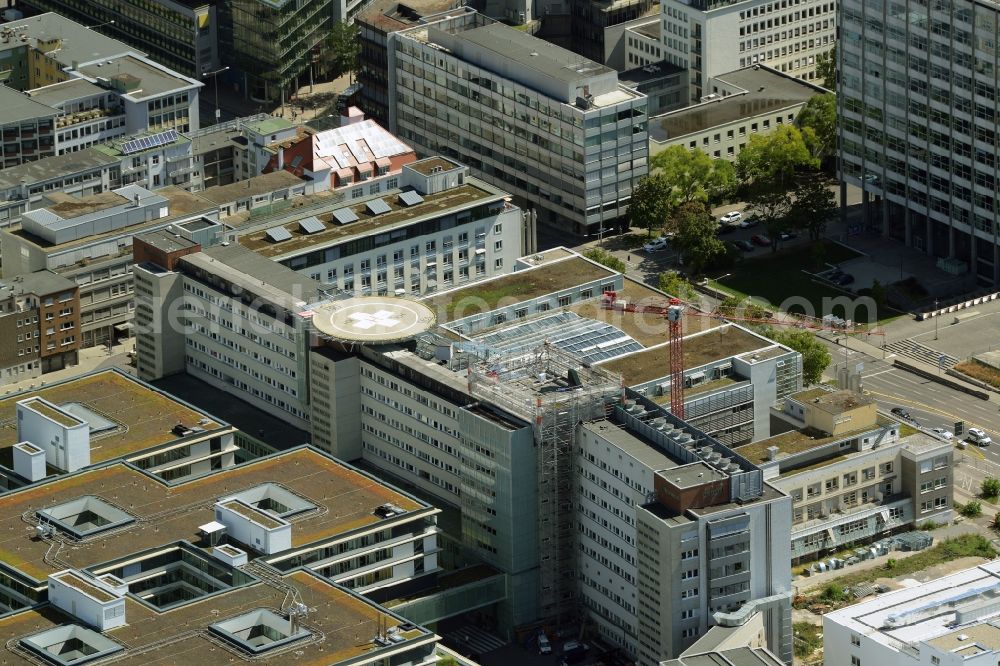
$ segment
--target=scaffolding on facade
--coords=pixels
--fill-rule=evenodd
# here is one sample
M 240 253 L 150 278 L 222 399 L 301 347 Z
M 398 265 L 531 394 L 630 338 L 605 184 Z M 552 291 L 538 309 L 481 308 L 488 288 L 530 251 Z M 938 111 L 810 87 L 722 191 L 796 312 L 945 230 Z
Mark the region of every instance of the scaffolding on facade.
M 505 354 L 480 357 L 468 366 L 470 395 L 481 402 L 494 405 L 532 424 L 537 450 L 538 515 L 540 581 L 539 616 L 558 625 L 577 619 L 574 510 L 578 481 L 575 475 L 576 434 L 580 423 L 606 418 L 615 404 L 620 404 L 624 394 L 620 376 L 600 368 L 584 364 L 574 355 L 546 342 L 530 349 L 516 348 Z

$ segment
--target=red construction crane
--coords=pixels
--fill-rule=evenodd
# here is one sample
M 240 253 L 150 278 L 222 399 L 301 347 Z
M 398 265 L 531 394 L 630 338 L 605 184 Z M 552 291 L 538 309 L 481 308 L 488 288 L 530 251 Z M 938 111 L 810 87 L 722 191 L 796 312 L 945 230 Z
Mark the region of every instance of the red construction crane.
M 630 303 L 618 298 L 617 291 L 608 291 L 602 295 L 602 308 L 627 312 L 658 314 L 667 318 L 669 341 L 668 349 L 670 377 L 670 411 L 679 418 L 684 419 L 683 338 L 683 318 L 692 316 L 722 319 L 728 321 L 779 326 L 790 326 L 813 330 L 826 330 L 847 334 L 885 335 L 883 330 L 876 328 L 870 328 L 850 322 L 827 320 L 801 315 L 792 315 L 794 320 L 781 320 L 771 316 L 759 318 L 731 316 L 717 309 L 711 313 L 702 312 L 676 298 L 671 298 L 667 304 L 655 304 L 645 305 Z
M 684 308 L 681 300 L 673 297 L 669 302 L 667 313 L 669 337 L 670 391 L 670 411 L 679 419 L 684 419 L 683 370 L 683 314 Z

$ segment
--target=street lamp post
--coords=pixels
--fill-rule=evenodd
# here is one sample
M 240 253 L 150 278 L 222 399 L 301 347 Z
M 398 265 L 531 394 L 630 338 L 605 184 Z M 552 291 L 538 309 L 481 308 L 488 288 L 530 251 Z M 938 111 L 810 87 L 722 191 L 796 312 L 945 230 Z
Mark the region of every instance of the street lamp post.
M 937 312 L 939 300 L 935 298 L 934 306 L 935 312 L 934 316 L 935 326 L 935 335 L 933 339 L 938 340 L 939 317 Z
M 218 74 L 222 73 L 229 70 L 229 66 L 226 66 L 214 71 L 201 73 L 201 78 L 203 79 L 209 76 L 213 76 L 214 86 L 215 125 L 221 123 L 221 110 L 219 105 L 218 88 Z

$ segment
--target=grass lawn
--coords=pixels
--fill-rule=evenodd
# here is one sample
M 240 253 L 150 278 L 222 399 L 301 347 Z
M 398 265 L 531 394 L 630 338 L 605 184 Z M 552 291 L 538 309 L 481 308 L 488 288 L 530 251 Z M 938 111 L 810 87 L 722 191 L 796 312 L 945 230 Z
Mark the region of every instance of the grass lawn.
M 786 312 L 796 312 L 814 316 L 821 316 L 831 313 L 828 308 L 823 308 L 823 298 L 851 297 L 824 283 L 814 280 L 803 271 L 817 272 L 817 257 L 821 257 L 822 268 L 827 264 L 836 264 L 862 255 L 846 247 L 829 241 L 821 241 L 812 245 L 774 254 L 765 249 L 766 255 L 758 258 L 747 258 L 734 269 L 730 275 L 718 281 L 712 281 L 712 285 L 740 297 L 752 297 L 753 302 L 771 309 L 780 308 L 784 303 Z M 839 306 L 832 308 L 832 314 L 844 317 L 844 307 Z M 813 250 L 818 245 L 823 246 L 823 251 Z M 813 312 L 807 312 L 806 302 Z
M 979 362 L 975 360 L 968 360 L 955 365 L 953 369 L 975 379 L 983 382 L 995 388 L 1000 388 L 1000 371 L 988 365 Z
M 806 659 L 813 656 L 817 651 L 821 651 L 823 647 L 822 630 L 822 626 L 813 624 L 808 622 L 797 622 L 793 624 L 794 646 L 794 651 L 795 657 L 802 659 Z

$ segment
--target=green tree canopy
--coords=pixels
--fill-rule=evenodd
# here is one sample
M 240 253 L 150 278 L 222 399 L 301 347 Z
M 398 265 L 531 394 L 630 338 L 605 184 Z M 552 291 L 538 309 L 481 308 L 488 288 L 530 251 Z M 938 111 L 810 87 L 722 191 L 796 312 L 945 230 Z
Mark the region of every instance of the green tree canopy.
M 818 55 L 816 59 L 816 71 L 818 76 L 822 81 L 823 87 L 833 92 L 836 88 L 836 78 L 837 50 L 835 45 L 830 51 Z
M 334 23 L 324 42 L 320 58 L 323 67 L 330 76 L 337 78 L 357 69 L 358 61 L 360 54 L 360 44 L 358 38 L 358 29 L 356 25 L 341 21 Z
M 776 251 L 781 233 L 792 228 L 792 223 L 789 216 L 792 210 L 793 202 L 791 197 L 788 193 L 778 189 L 757 189 L 752 192 L 747 201 L 749 208 L 758 219 L 764 228 L 771 244 L 772 251 Z
M 659 228 L 668 222 L 669 215 L 673 207 L 671 203 L 672 187 L 670 183 L 662 173 L 653 173 L 642 178 L 633 192 L 627 211 L 628 220 L 632 226 L 646 229 L 650 236 L 653 229 Z
M 803 132 L 803 138 L 813 156 L 821 161 L 831 157 L 835 154 L 837 142 L 837 116 L 836 97 L 832 92 L 811 97 L 800 111 L 795 123 Z M 812 133 L 805 132 L 808 128 Z
M 987 477 L 981 481 L 981 493 L 983 497 L 990 500 L 994 500 L 998 497 L 1000 497 L 1000 479 L 993 477 Z
M 599 248 L 593 248 L 583 253 L 583 256 L 604 266 L 620 273 L 625 273 L 627 267 L 625 262 L 606 251 Z
M 659 274 L 658 286 L 661 291 L 687 302 L 697 303 L 700 299 L 699 295 L 692 284 L 681 276 L 677 271 L 670 270 Z
M 819 166 L 819 160 L 813 156 L 807 145 L 802 130 L 792 125 L 783 125 L 769 135 L 755 134 L 751 136 L 747 145 L 740 153 L 736 162 L 736 170 L 740 179 L 754 189 L 787 189 L 798 170 L 807 169 L 816 170 Z
M 818 175 L 801 178 L 793 193 L 794 198 L 789 209 L 789 220 L 791 227 L 807 231 L 811 240 L 817 240 L 822 236 L 828 222 L 836 209 L 836 201 L 834 193 L 830 190 L 823 178 Z
M 685 260 L 693 273 L 698 273 L 727 252 L 725 246 L 717 236 L 718 223 L 714 220 L 705 204 L 698 202 L 689 202 L 678 207 L 671 216 L 671 226 L 677 231 L 673 242 L 683 253 Z
M 809 331 L 801 329 L 789 329 L 783 330 L 771 329 L 766 336 L 802 354 L 803 382 L 806 386 L 820 382 L 824 371 L 832 360 L 831 355 L 826 346 Z
M 742 298 L 738 296 L 727 296 L 717 307 L 718 313 L 727 318 L 736 319 L 752 319 L 757 320 L 768 319 L 771 317 L 771 313 L 761 306 L 753 303 L 747 298 Z
M 723 160 L 714 160 L 701 150 L 697 149 L 690 150 L 683 146 L 675 145 L 668 147 L 651 158 L 651 165 L 661 173 L 672 186 L 671 197 L 671 205 L 675 206 L 694 201 L 707 201 L 721 197 L 735 186 L 735 173 L 730 162 Z

